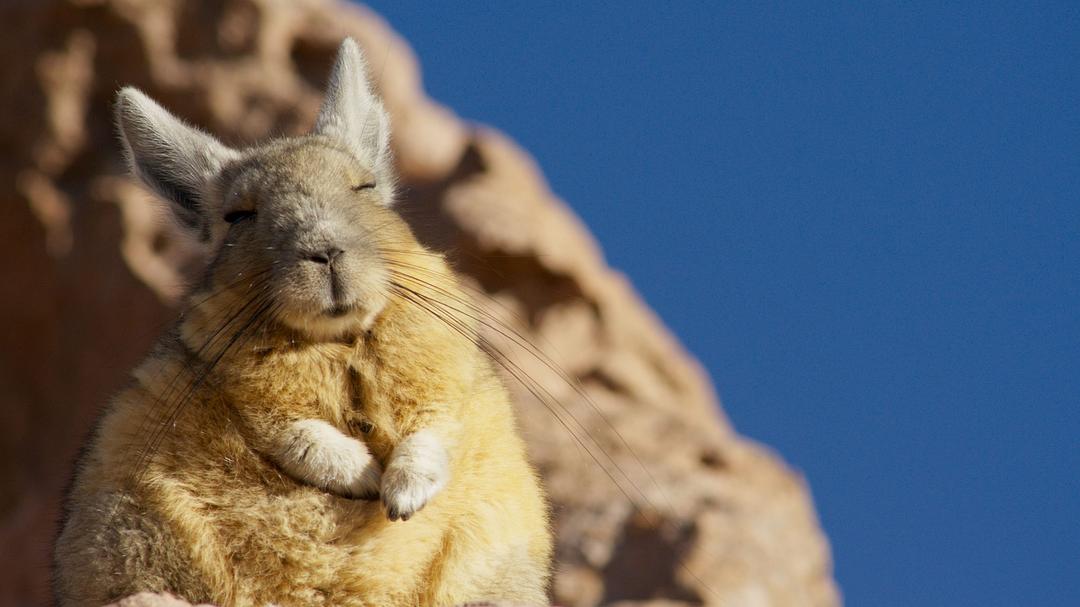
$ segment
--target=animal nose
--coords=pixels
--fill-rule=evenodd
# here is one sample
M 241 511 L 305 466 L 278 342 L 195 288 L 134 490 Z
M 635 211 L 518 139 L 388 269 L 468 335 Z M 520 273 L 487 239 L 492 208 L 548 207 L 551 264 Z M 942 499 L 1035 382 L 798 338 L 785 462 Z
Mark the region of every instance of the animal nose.
M 308 255 L 307 259 L 314 262 L 329 265 L 334 263 L 334 262 L 343 252 L 340 248 L 334 247 L 329 247 L 324 250 L 313 252 Z

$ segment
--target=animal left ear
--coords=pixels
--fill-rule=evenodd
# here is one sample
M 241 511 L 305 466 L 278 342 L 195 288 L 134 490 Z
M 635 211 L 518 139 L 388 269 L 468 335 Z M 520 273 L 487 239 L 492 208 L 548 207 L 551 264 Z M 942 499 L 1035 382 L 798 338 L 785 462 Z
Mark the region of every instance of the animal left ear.
M 341 44 L 314 129 L 314 133 L 332 137 L 344 144 L 373 170 L 376 176 L 378 190 L 388 193 L 393 181 L 392 156 L 390 150 L 390 128 L 389 117 L 381 101 L 374 93 L 367 75 L 367 65 L 362 52 L 356 42 L 348 37 Z

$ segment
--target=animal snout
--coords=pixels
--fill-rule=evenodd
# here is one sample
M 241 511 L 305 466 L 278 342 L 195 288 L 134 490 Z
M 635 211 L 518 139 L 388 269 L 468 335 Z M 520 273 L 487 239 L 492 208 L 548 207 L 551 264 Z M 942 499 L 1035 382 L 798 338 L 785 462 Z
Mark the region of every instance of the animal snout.
M 322 264 L 331 265 L 337 260 L 344 251 L 340 248 L 331 246 L 321 249 L 307 252 L 306 259 L 313 262 Z

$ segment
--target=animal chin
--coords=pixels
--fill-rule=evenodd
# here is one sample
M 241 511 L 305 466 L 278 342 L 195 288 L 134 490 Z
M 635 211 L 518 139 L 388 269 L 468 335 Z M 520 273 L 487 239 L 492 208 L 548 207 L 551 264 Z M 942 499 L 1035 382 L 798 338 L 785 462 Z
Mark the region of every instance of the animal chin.
M 362 319 L 364 314 L 360 311 L 344 312 L 340 315 L 333 315 L 323 312 L 312 314 L 294 314 L 286 315 L 283 319 L 286 324 L 313 341 L 332 341 L 358 333 L 364 329 Z
M 282 320 L 289 326 L 314 341 L 331 341 L 358 334 L 369 329 L 374 323 L 385 303 L 378 299 L 374 301 L 355 301 L 348 303 L 335 303 L 307 308 L 299 307 L 282 315 Z

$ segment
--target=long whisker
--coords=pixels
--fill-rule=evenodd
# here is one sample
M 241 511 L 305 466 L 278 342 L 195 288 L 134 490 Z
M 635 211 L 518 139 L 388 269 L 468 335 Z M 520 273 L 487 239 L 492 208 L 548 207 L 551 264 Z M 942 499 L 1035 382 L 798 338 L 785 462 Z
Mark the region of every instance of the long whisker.
M 467 324 L 457 318 L 453 318 L 451 312 L 459 313 L 496 331 L 526 349 L 573 387 L 593 408 L 619 438 L 638 463 L 667 503 L 670 512 L 675 512 L 675 506 L 637 454 L 598 407 L 567 374 L 511 327 L 504 327 L 519 338 L 514 338 L 485 321 L 490 315 L 473 316 L 433 297 L 428 297 L 397 282 L 392 281 L 393 287 L 399 295 L 432 315 L 476 345 L 496 362 L 545 406 L 582 448 L 604 472 L 625 497 L 632 503 L 640 499 L 649 507 L 650 511 L 638 511 L 651 526 L 661 524 L 656 515 L 661 511 L 614 459 L 589 433 L 588 429 L 566 406 L 561 404 L 550 392 L 490 342 L 470 331 Z M 556 407 L 567 414 L 634 490 L 638 497 L 636 500 L 586 443 L 556 411 Z M 677 564 L 702 587 L 718 598 L 718 593 L 682 561 Z M 448 291 L 445 296 L 462 303 L 468 303 L 480 312 L 485 312 Z
M 447 279 L 445 274 L 424 266 L 399 260 L 386 260 L 386 263 L 422 273 L 432 280 L 444 281 L 449 288 L 460 288 L 468 291 L 474 295 L 497 308 L 522 326 L 530 326 L 532 323 L 510 308 L 490 295 L 486 291 L 471 285 L 466 282 Z
M 141 451 L 133 471 L 131 482 L 135 481 L 141 476 L 150 457 L 157 448 L 168 429 L 175 421 L 184 405 L 197 388 L 203 384 L 213 369 L 224 356 L 237 335 L 245 329 L 241 327 L 227 345 L 212 356 L 209 362 L 204 362 L 193 380 L 179 394 L 174 388 L 175 382 L 184 371 L 180 371 L 159 398 L 158 402 L 164 405 L 165 416 L 150 435 Z M 193 354 L 194 361 L 201 361 L 204 354 L 210 354 L 222 339 L 226 332 L 245 312 L 253 307 L 260 309 L 268 299 L 267 294 L 266 285 L 231 314 L 204 342 Z M 154 413 L 150 411 L 147 418 L 147 422 L 154 420 Z
M 601 447 L 588 433 L 587 427 L 578 419 L 545 388 L 533 379 L 517 364 L 480 337 L 472 334 L 462 321 L 439 310 L 435 301 L 400 284 L 394 284 L 404 297 L 454 330 L 492 357 L 543 404 L 545 405 L 582 447 L 594 460 L 631 502 L 636 501 L 600 458 L 594 452 L 590 444 L 595 444 L 608 461 L 639 494 L 645 495 L 632 479 L 621 469 L 608 452 Z M 590 443 L 585 442 L 574 429 L 561 416 L 566 414 L 585 434 L 589 439 Z
M 247 304 L 234 311 L 224 308 L 217 311 L 205 320 L 209 323 L 215 323 L 223 317 L 228 317 L 194 353 L 193 357 L 197 362 L 212 344 L 216 337 L 230 325 L 246 308 Z M 179 370 L 166 385 L 164 390 L 158 396 L 157 401 L 168 408 L 170 403 L 178 388 L 177 383 L 181 376 L 190 369 L 186 367 Z M 149 411 L 134 436 L 140 436 L 147 431 L 154 421 L 153 411 Z M 140 449 L 140 455 L 134 470 L 139 470 L 145 459 L 146 449 Z M 263 285 L 252 298 L 253 300 L 261 295 L 267 285 Z M 151 439 L 156 433 L 159 429 L 150 434 Z M 217 291 L 213 295 L 219 295 L 222 291 Z M 252 303 L 249 299 L 248 304 Z
M 237 273 L 232 281 L 216 289 L 204 298 L 188 304 L 182 313 L 189 312 L 205 304 L 209 301 L 225 293 L 230 292 L 235 287 L 246 281 L 250 281 L 248 285 L 248 289 L 258 280 L 268 275 L 272 270 L 272 268 L 268 268 L 245 276 L 242 270 Z
M 619 440 L 622 445 L 633 458 L 656 490 L 664 499 L 671 510 L 675 509 L 668 495 L 662 488 L 642 459 L 599 406 L 587 393 L 577 380 L 570 375 L 544 352 L 537 347 L 527 338 L 511 326 L 493 316 L 485 310 L 474 303 L 444 288 L 413 276 L 403 275 L 406 279 L 415 281 L 451 300 L 464 306 L 471 312 L 452 306 L 438 298 L 430 298 L 432 303 L 465 315 L 509 340 L 533 356 L 574 390 Z
M 166 414 L 163 418 L 157 416 L 153 410 L 149 410 L 136 435 L 141 435 L 147 426 L 156 420 L 160 423 L 155 430 L 150 433 L 124 486 L 116 497 L 108 521 L 114 519 L 127 496 L 140 480 L 148 469 L 147 465 L 162 439 L 193 392 L 206 381 L 211 372 L 252 322 L 257 319 L 272 301 L 266 294 L 269 290 L 265 284 L 237 310 L 233 312 L 199 348 L 192 358 L 199 362 L 202 353 L 211 351 L 219 336 L 237 320 L 244 311 L 256 304 L 256 311 L 248 321 L 239 330 L 235 331 L 225 346 L 210 361 L 203 364 L 192 381 L 177 399 L 173 401 L 180 376 L 189 371 L 190 367 L 178 371 L 157 399 Z M 255 303 L 262 301 L 269 303 Z

